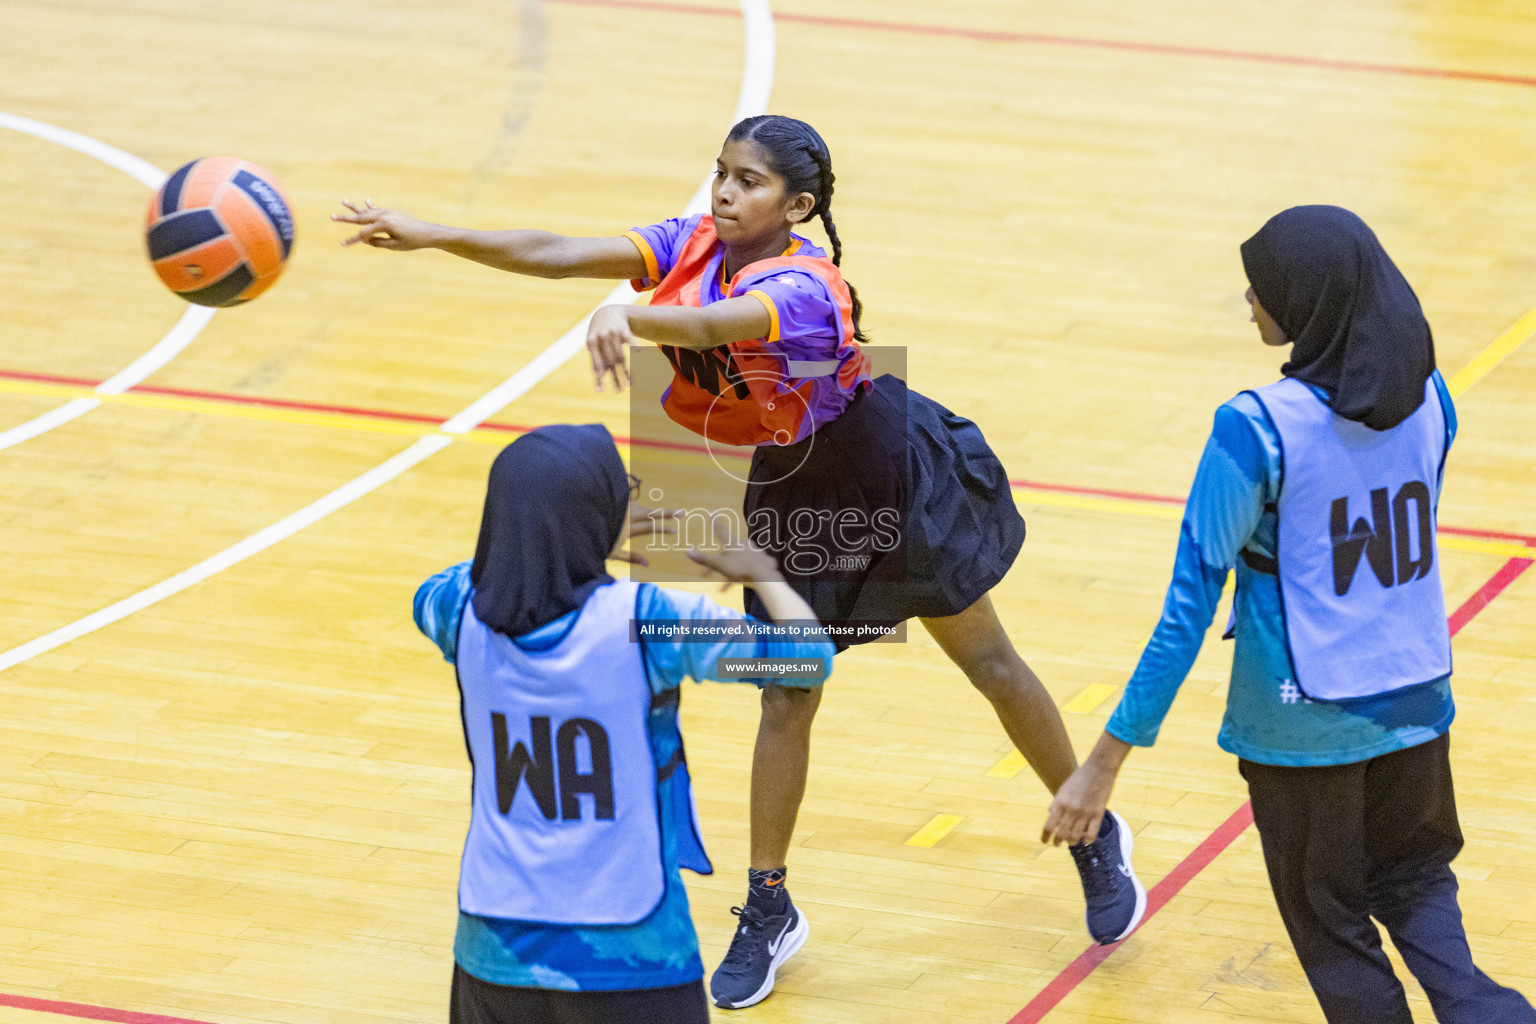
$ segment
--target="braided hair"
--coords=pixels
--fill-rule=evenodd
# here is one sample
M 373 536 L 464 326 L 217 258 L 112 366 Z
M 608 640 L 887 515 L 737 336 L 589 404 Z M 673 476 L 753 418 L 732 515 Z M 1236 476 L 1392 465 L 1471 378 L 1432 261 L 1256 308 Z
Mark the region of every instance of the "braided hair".
M 832 262 L 840 267 L 842 246 L 830 209 L 835 180 L 828 146 L 813 127 L 803 121 L 779 115 L 760 115 L 747 118 L 735 124 L 726 141 L 751 141 L 761 148 L 774 172 L 785 179 L 787 194 L 810 193 L 816 200 L 810 216 L 819 216 L 832 247 Z M 855 339 L 860 342 L 869 341 L 860 325 L 862 306 L 855 289 L 849 284 Z

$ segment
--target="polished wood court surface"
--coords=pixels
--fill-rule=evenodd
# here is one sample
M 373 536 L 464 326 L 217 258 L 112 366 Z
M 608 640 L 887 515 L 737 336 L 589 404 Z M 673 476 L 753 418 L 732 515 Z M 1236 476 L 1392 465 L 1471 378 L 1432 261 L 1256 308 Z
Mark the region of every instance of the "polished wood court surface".
M 809 119 L 831 143 L 838 180 L 833 212 L 876 341 L 906 348 L 912 385 L 978 422 L 1012 474 L 1030 532 L 1021 558 L 993 597 L 1010 635 L 1062 705 L 1080 752 L 1096 738 L 1157 617 L 1178 532 L 1178 505 L 1218 403 L 1277 374 L 1248 319 L 1238 245 L 1275 211 L 1304 202 L 1344 204 L 1371 222 L 1424 301 L 1447 378 L 1503 339 L 1463 388 L 1441 511 L 1443 552 L 1447 607 L 1475 609 L 1456 636 L 1454 756 L 1467 849 L 1456 863 L 1473 951 L 1493 976 L 1535 995 L 1536 572 L 1520 575 L 1536 550 L 1536 346 L 1509 332 L 1536 302 L 1536 37 L 1529 6 L 1514 2 L 1056 3 L 777 0 L 772 110 Z M 730 121 L 743 71 L 743 20 L 727 0 L 456 0 L 202 5 L 10 0 L 0 18 L 0 111 L 86 134 L 168 170 L 200 155 L 237 154 L 273 170 L 296 204 L 298 242 L 285 278 L 255 304 L 223 312 L 141 388 L 0 452 L 0 652 L 13 652 L 221 553 L 380 465 L 535 358 L 608 293 L 611 283 L 520 280 L 441 255 L 342 250 L 326 215 L 350 195 L 447 222 L 604 235 L 678 214 L 707 172 Z M 506 432 L 480 431 L 201 582 L 0 671 L 0 1023 L 33 1024 L 101 1007 L 213 1022 L 412 1022 L 444 1019 L 468 781 L 452 673 L 410 623 L 410 595 L 425 576 L 471 555 L 487 468 Z M 989 707 L 917 626 L 904 645 L 871 645 L 839 658 L 816 728 L 811 782 L 790 862 L 790 886 L 813 931 L 765 1004 L 715 1018 L 759 1022 L 1009 1022 L 1087 947 L 1070 858 L 1036 842 L 1048 796 L 1017 762 Z M 149 189 L 91 156 L 0 126 L 0 433 L 78 397 L 146 352 L 185 311 L 144 263 L 140 227 Z M 1250 828 L 1043 1017 L 1061 1023 L 1322 1020 L 1278 919 Z M 1171 873 L 1246 800 L 1233 758 L 1215 747 L 1229 653 L 1213 633 L 1153 749 L 1132 754 L 1114 803 L 1135 830 L 1138 871 L 1150 885 Z M 754 690 L 715 683 L 686 691 L 685 730 L 715 876 L 688 880 L 707 968 L 722 956 L 744 881 Z M 629 399 L 595 391 L 578 356 L 495 415 L 496 424 L 602 421 L 623 434 Z M 1433 1016 L 1410 981 L 1417 1018 Z

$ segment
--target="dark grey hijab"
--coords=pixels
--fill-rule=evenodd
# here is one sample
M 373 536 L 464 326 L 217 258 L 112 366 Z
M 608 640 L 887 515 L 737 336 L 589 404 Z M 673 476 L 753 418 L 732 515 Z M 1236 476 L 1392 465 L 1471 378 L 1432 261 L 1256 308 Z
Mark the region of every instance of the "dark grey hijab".
M 517 637 L 580 607 L 595 588 L 613 580 L 605 571 L 605 560 L 617 541 L 627 514 L 629 483 L 624 466 L 606 427 L 595 425 L 552 425 L 531 431 L 503 449 L 492 466 L 472 574 L 475 616 L 492 630 Z
M 1412 414 L 1423 400 L 1425 381 L 1436 366 L 1431 331 L 1414 292 L 1369 227 L 1355 214 L 1339 207 L 1318 205 L 1291 208 L 1273 217 L 1240 248 L 1245 270 L 1259 301 L 1295 346 L 1281 372 L 1324 389 L 1334 413 L 1378 430 L 1391 429 Z

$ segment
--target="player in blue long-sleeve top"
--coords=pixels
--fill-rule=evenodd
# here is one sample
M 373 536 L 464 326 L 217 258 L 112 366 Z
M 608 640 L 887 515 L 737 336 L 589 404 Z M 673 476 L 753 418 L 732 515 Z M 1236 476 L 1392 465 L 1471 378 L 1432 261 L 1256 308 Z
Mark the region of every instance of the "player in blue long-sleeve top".
M 418 589 L 414 604 L 415 623 L 456 668 L 465 738 L 473 770 L 471 823 L 461 866 L 450 1024 L 575 1024 L 622 1021 L 638 1024 L 708 1024 L 702 964 L 679 868 L 711 872 L 696 826 L 678 718 L 680 682 L 724 678 L 722 661 L 771 657 L 821 663 L 821 678 L 795 678 L 795 686 L 820 686 L 834 653 L 808 606 L 783 582 L 772 559 L 756 549 L 691 554 L 715 575 L 755 587 L 774 619 L 809 622 L 811 632 L 790 636 L 699 595 L 609 577 L 603 563 L 630 536 L 654 531 L 658 520 L 629 514 L 629 483 L 611 437 L 601 426 L 539 428 L 505 448 L 493 466 L 476 557 L 433 576 Z M 667 630 L 681 622 L 696 634 L 717 624 L 739 635 L 702 642 Z M 785 947 L 804 941 L 804 927 L 776 937 Z
M 1197 654 L 1230 569 L 1238 573 L 1231 631 L 1236 638 L 1227 709 L 1217 742 L 1240 759 L 1277 904 L 1302 966 L 1330 1024 L 1412 1024 L 1409 1008 L 1372 918 L 1385 926 L 1443 1024 L 1534 1024 L 1536 1013 L 1522 995 L 1491 980 L 1471 960 L 1450 863 L 1462 846 L 1449 761 L 1451 651 L 1435 539 L 1436 507 L 1456 418 L 1445 384 L 1436 370 L 1430 330 L 1412 290 L 1365 223 L 1340 207 L 1297 207 L 1275 216 L 1241 248 L 1254 318 L 1265 344 L 1294 346 L 1280 382 L 1239 395 L 1219 408 L 1186 506 L 1175 565 L 1161 619 L 1094 751 L 1057 794 L 1045 825 L 1045 839 L 1073 843 L 1096 834 L 1121 764 L 1132 746 L 1150 746 Z

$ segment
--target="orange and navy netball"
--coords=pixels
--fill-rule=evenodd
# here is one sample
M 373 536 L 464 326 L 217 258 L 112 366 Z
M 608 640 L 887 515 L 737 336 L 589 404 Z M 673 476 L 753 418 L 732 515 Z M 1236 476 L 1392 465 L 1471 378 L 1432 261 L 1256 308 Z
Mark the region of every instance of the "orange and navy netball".
M 196 160 L 174 171 L 152 200 L 146 220 L 149 261 L 164 284 L 187 301 L 204 306 L 227 307 L 246 302 L 268 289 L 282 273 L 294 242 L 294 223 L 289 202 L 271 174 L 255 164 L 234 157 L 218 156 Z

